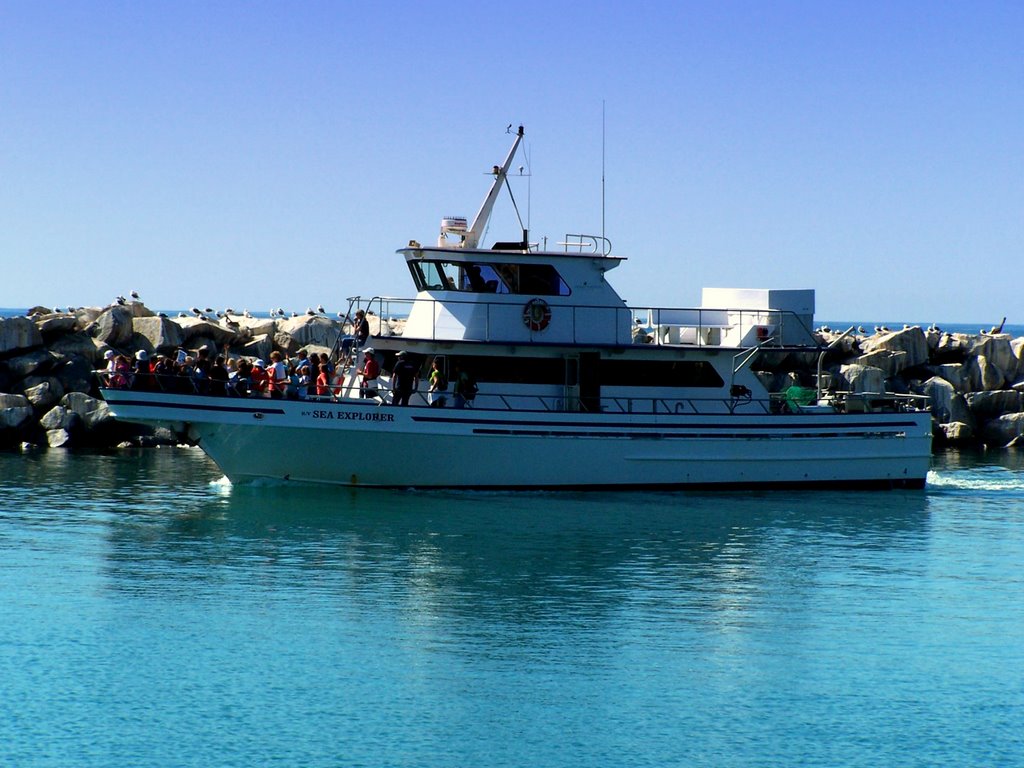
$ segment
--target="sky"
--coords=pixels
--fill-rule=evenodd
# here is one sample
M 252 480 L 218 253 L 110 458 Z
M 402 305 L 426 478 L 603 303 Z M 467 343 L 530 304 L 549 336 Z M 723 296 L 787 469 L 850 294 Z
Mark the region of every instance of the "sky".
M 1024 323 L 1024 2 L 559 2 L 234 2 L 230 0 L 123 2 L 0 0 L 0 307 L 104 305 L 135 289 L 150 308 L 344 309 L 350 296 L 413 296 L 412 282 L 398 250 L 411 239 L 434 243 L 442 216 L 474 216 L 488 188 L 488 170 L 508 153 L 508 124 L 525 126 L 525 141 L 513 166 L 512 190 L 532 240 L 557 244 L 568 233 L 605 234 L 624 261 L 607 277 L 631 306 L 698 306 L 702 287 L 815 288 L 818 319 Z M 484 242 L 519 238 L 515 210 L 503 195 Z

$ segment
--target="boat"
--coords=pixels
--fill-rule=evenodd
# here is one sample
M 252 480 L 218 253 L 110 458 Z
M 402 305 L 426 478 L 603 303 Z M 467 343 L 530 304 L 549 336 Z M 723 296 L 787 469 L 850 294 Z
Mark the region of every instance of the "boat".
M 358 351 L 339 343 L 331 357 L 340 375 L 330 395 L 302 399 L 216 396 L 194 392 L 102 388 L 102 394 L 117 419 L 175 428 L 201 447 L 233 483 L 262 479 L 372 487 L 496 489 L 566 489 L 800 487 L 923 488 L 931 456 L 931 414 L 911 395 L 838 391 L 821 367 L 828 349 L 813 333 L 814 290 L 703 289 L 700 307 L 629 307 L 605 277 L 624 261 L 603 235 L 569 234 L 552 249 L 530 241 L 526 227 L 512 240 L 482 243 L 497 198 L 508 185 L 509 170 L 525 133 L 520 126 L 503 163 L 493 167 L 491 185 L 475 219 L 445 215 L 436 244 L 411 241 L 399 250 L 417 289 L 414 298 L 351 297 L 350 306 L 382 319 L 406 316 L 402 332 L 387 334 L 387 324 Z M 391 374 L 401 359 L 419 371 L 419 384 L 407 405 L 397 405 Z M 434 362 L 449 384 L 444 403 L 430 403 L 425 383 Z M 378 362 L 382 372 L 373 389 L 360 392 L 361 361 L 369 357 Z M 816 364 L 815 381 L 796 382 L 796 370 Z

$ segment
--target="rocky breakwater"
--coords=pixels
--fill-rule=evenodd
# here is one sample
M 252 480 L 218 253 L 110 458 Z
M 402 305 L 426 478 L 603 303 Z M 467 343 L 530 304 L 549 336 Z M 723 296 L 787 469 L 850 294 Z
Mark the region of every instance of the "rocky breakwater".
M 81 446 L 107 447 L 125 443 L 144 445 L 177 442 L 172 433 L 115 421 L 98 393 L 99 381 L 93 371 L 103 367 L 106 350 L 132 357 L 140 350 L 153 354 L 174 355 L 179 348 L 192 353 L 204 345 L 232 356 L 267 359 L 274 349 L 289 357 L 304 348 L 311 352 L 329 353 L 347 327 L 337 320 L 316 313 L 289 317 L 261 318 L 230 314 L 215 318 L 201 313 L 173 318 L 151 311 L 138 301 L 101 308 L 83 308 L 62 312 L 35 306 L 26 316 L 0 319 L 0 448 L 26 444 L 70 447 Z M 373 335 L 387 335 L 393 331 L 387 321 L 368 315 Z
M 983 444 L 989 447 L 1004 447 L 1024 444 L 1024 339 L 1000 333 L 948 333 L 935 328 L 912 326 L 898 330 L 842 335 L 841 331 L 818 330 L 819 340 L 824 344 L 837 343 L 826 359 L 833 387 L 856 392 L 893 392 L 918 394 L 928 398 L 933 416 L 937 444 Z

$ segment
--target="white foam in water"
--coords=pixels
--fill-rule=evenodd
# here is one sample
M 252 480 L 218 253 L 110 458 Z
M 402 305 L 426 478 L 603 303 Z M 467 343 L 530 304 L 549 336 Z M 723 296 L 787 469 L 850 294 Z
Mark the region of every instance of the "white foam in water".
M 948 473 L 929 470 L 927 477 L 927 486 L 941 488 L 973 490 L 1010 491 L 1024 491 L 1024 475 L 999 468 L 993 470 L 984 477 L 981 472 L 968 474 L 963 472 Z

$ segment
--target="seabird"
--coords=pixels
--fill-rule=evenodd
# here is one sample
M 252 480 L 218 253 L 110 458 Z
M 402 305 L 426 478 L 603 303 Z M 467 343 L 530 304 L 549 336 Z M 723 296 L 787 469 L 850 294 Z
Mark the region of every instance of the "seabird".
M 138 300 L 140 299 L 140 295 L 139 294 L 136 290 L 132 290 L 131 292 L 130 290 L 130 295 L 134 300 Z
M 307 307 L 306 314 L 306 315 L 310 316 L 314 316 L 316 314 L 311 307 Z
M 190 311 L 197 317 L 201 315 L 203 313 L 196 307 L 192 307 Z
M 204 311 L 208 314 L 210 314 L 214 313 L 215 310 L 212 308 L 207 307 Z
M 859 334 L 866 334 L 866 330 L 864 326 L 860 325 L 857 330 Z
M 250 318 L 252 317 L 251 312 L 247 309 L 243 309 L 243 314 L 245 318 Z
M 317 312 L 321 314 L 326 314 L 326 310 L 322 304 L 319 304 L 317 308 Z
M 116 299 L 116 303 L 120 305 L 124 305 L 126 302 L 126 300 L 124 296 L 117 296 Z

